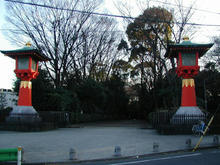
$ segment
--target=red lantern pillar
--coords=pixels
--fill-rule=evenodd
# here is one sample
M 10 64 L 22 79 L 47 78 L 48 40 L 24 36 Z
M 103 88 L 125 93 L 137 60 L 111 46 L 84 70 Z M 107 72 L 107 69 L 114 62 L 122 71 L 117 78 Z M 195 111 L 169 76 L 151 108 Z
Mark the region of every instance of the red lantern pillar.
M 19 92 L 18 103 L 17 102 L 18 106 L 32 106 L 32 85 L 31 81 L 21 81 L 20 86 Z
M 206 53 L 213 44 L 200 44 L 192 43 L 189 39 L 188 37 L 185 37 L 181 44 L 176 44 L 168 45 L 168 51 L 167 51 L 165 56 L 169 58 L 176 58 L 177 64 L 176 72 L 178 76 L 182 78 L 182 88 L 181 105 L 174 116 L 175 119 L 175 115 L 186 115 L 184 114 L 191 115 L 199 115 L 203 114 L 201 110 L 197 107 L 196 100 L 195 83 L 193 78 L 198 74 L 199 70 L 198 59 Z
M 16 60 L 16 68 L 14 71 L 17 77 L 21 79 L 19 93 L 18 101 L 17 105 L 11 112 L 9 118 L 8 116 L 8 121 L 18 122 L 22 121 L 27 122 L 36 122 L 40 121 L 39 115 L 32 105 L 32 85 L 31 80 L 36 78 L 39 74 L 38 69 L 38 62 L 41 61 L 47 61 L 50 59 L 45 56 L 38 50 L 33 48 L 30 43 L 27 43 L 26 46 L 20 49 L 7 51 L 0 51 L 4 54 Z
M 181 106 L 185 107 L 183 106 L 193 107 L 197 106 L 196 101 L 196 97 L 195 86 L 194 79 L 183 79 L 182 82 L 182 90 L 181 105 Z

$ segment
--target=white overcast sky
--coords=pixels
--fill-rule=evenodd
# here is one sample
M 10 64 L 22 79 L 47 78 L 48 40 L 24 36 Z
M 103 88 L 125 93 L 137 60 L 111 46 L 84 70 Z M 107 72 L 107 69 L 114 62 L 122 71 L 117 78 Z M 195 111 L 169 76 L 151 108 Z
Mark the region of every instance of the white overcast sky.
M 195 1 L 195 0 L 193 2 L 195 2 L 194 8 L 195 8 L 203 10 L 213 11 L 211 12 L 204 12 L 198 11 L 196 10 L 192 20 L 190 21 L 194 23 L 195 23 L 220 25 L 220 1 L 218 0 L 199 0 Z M 13 71 L 15 68 L 15 61 L 7 57 L 0 53 L 0 88 L 12 89 L 13 81 L 15 79 L 15 75 Z M 205 43 L 212 42 L 212 37 L 215 36 L 220 36 L 220 27 L 201 27 L 198 31 L 198 32 L 194 37 L 192 41 L 194 42 Z M 0 50 L 10 50 L 19 48 L 17 47 L 16 47 L 7 41 L 7 37 L 3 35 L 4 24 L 6 23 L 4 18 L 7 14 L 6 10 L 5 9 L 5 3 L 7 3 L 3 0 L 0 0 L 0 35 Z M 110 14 L 119 14 L 114 6 L 113 2 L 120 1 L 126 1 L 124 0 L 106 0 L 105 4 L 104 9 L 103 11 L 107 12 Z M 137 0 L 125 0 L 131 5 L 134 10 L 134 12 L 132 13 L 134 17 L 139 15 L 141 11 L 135 8 Z M 154 2 L 154 0 L 150 0 L 150 6 L 155 5 L 153 6 L 158 6 L 158 5 L 162 6 L 164 5 L 158 2 Z M 183 0 L 184 4 L 182 5 L 187 6 L 192 2 L 193 1 L 190 0 Z M 174 0 L 169 0 L 168 3 L 173 3 L 176 1 Z M 219 14 L 213 14 L 212 12 L 219 12 Z M 157 0 L 160 1 L 164 1 L 162 0 Z M 120 21 L 120 19 L 117 20 Z

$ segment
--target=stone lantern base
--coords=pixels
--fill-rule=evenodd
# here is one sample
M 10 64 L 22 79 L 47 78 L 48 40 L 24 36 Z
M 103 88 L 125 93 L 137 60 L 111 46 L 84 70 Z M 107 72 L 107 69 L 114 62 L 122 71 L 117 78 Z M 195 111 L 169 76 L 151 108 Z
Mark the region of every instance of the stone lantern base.
M 41 122 L 41 118 L 40 118 L 38 113 L 37 112 L 33 107 L 34 106 L 16 106 L 16 108 L 15 106 L 11 112 L 10 111 L 9 117 L 6 118 L 6 122 L 9 123 L 25 124 L 26 123 L 37 123 Z
M 183 106 L 179 107 L 180 108 L 176 111 L 175 115 L 203 115 L 203 112 L 198 108 L 200 107 L 194 106 Z
M 203 120 L 203 122 L 206 118 L 205 114 L 198 108 L 200 107 L 194 106 L 191 107 L 187 106 L 181 106 L 176 112 L 173 116 L 170 121 L 171 124 L 195 124 L 199 122 L 201 120 Z

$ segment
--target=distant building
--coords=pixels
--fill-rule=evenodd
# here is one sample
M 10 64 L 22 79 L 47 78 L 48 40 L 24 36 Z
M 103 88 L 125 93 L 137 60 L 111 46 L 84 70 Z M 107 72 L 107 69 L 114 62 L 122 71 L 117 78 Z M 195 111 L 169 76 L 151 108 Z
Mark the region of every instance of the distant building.
M 17 94 L 10 89 L 0 89 L 0 108 L 5 108 L 10 107 L 12 108 L 17 105 L 17 102 L 18 98 Z

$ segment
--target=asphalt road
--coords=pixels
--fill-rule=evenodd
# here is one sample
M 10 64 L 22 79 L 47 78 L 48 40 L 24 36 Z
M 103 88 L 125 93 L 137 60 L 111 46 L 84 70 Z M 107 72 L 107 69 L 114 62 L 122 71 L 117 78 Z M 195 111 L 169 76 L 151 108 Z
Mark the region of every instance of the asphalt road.
M 72 164 L 75 165 L 199 165 L 220 165 L 220 149 L 211 149 L 209 150 L 205 150 L 197 152 L 186 152 L 171 154 L 162 155 L 158 155 L 147 157 L 132 159 L 125 159 L 114 161 L 105 161 L 89 162 L 77 164 Z

